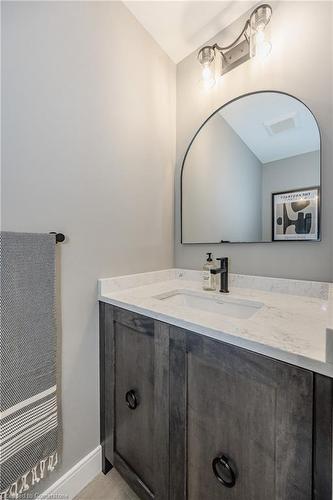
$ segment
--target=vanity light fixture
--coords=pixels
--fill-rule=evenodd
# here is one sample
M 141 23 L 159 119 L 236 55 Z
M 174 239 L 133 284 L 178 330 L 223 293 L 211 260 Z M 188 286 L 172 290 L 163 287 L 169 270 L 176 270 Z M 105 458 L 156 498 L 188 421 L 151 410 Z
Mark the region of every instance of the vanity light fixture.
M 225 46 L 220 46 L 216 43 L 211 46 L 205 46 L 201 48 L 198 54 L 198 59 L 202 67 L 202 80 L 204 88 L 211 88 L 215 83 L 216 73 L 220 73 L 220 76 L 226 73 L 253 57 L 264 58 L 270 53 L 272 47 L 269 38 L 269 24 L 272 14 L 272 7 L 268 4 L 262 4 L 255 9 L 247 20 L 239 36 L 231 43 Z M 216 67 L 218 54 L 220 57 L 220 71 Z

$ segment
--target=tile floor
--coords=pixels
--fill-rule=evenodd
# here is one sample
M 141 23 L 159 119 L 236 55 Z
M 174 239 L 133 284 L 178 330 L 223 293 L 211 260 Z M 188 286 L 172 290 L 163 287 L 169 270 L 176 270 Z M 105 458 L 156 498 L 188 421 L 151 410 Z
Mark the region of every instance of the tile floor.
M 139 500 L 137 496 L 129 487 L 114 468 L 106 476 L 101 473 L 76 496 L 74 500 Z

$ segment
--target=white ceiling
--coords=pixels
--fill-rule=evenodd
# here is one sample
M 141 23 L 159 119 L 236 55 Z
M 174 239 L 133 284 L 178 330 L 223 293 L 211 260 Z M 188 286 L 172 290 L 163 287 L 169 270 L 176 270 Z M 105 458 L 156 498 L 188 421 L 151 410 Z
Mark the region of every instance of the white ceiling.
M 320 139 L 318 127 L 312 113 L 299 101 L 286 95 L 277 93 L 258 93 L 236 101 L 222 109 L 220 113 L 228 123 L 263 164 L 277 160 L 315 151 L 320 148 Z M 292 115 L 296 118 L 296 127 L 270 136 L 264 123 L 283 120 Z
M 251 0 L 215 1 L 164 1 L 154 0 L 152 1 L 123 1 L 126 6 L 174 62 L 177 63 L 202 45 L 256 4 L 257 2 Z

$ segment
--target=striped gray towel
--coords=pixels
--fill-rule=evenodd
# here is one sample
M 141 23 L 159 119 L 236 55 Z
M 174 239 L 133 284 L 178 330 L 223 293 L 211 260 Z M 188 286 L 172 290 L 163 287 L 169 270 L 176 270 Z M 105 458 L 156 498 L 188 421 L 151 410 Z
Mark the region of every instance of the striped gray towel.
M 20 497 L 47 475 L 57 465 L 58 426 L 56 384 L 56 334 L 55 311 L 55 235 L 2 232 L 0 236 L 1 266 L 1 302 L 0 369 L 0 496 L 1 500 Z

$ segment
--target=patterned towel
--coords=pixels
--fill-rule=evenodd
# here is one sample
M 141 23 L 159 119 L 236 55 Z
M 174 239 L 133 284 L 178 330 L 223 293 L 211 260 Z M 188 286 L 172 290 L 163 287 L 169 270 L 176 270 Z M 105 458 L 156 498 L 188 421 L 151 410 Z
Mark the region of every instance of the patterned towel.
M 58 427 L 56 384 L 56 334 L 55 311 L 55 235 L 2 232 L 0 236 L 1 278 L 0 384 L 0 500 L 18 498 L 53 470 L 57 463 Z

